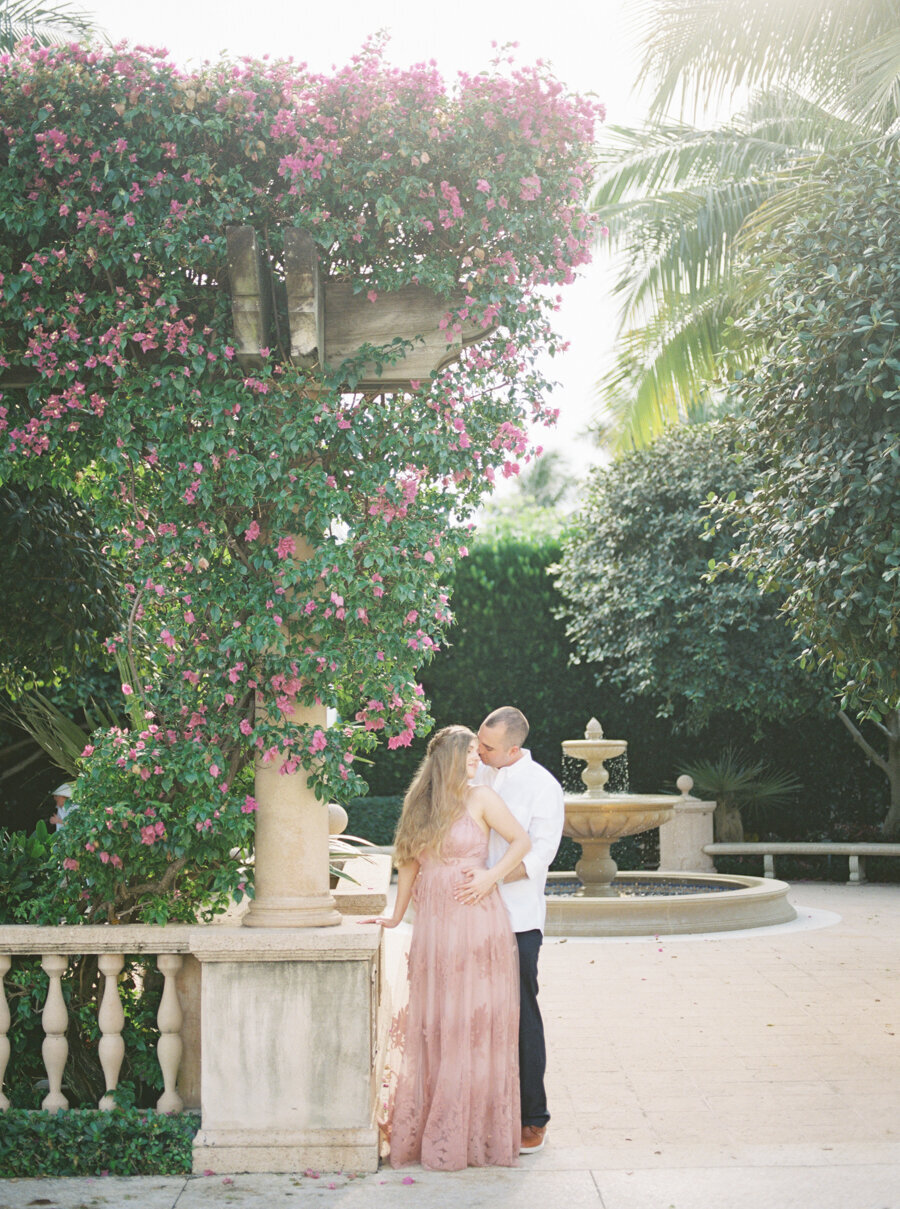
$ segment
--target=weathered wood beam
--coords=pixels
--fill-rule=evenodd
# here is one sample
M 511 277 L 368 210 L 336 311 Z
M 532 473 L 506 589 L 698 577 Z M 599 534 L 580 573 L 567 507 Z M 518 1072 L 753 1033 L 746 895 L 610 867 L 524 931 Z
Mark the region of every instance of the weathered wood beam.
M 373 302 L 364 292 L 354 292 L 352 282 L 326 281 L 320 277 L 316 245 L 306 232 L 295 228 L 285 230 L 285 267 L 291 359 L 300 366 L 338 368 L 365 345 L 388 346 L 397 338 L 412 342 L 412 348 L 396 363 L 379 367 L 374 359 L 366 365 L 355 388 L 367 390 L 395 390 L 407 388 L 411 380 L 424 380 L 458 357 L 464 347 L 490 333 L 469 321 L 450 342 L 440 324 L 447 312 L 464 304 L 462 295 L 447 300 L 424 286 L 410 285 L 379 294 Z M 262 261 L 255 232 L 249 225 L 226 229 L 237 359 L 243 367 L 259 366 L 261 349 L 269 343 L 272 292 L 269 266 Z
M 24 367 L 13 367 L 0 375 L 0 391 L 26 389 L 38 381 L 40 376 L 37 371 Z
M 236 352 L 238 362 L 246 368 L 257 367 L 262 364 L 261 350 L 268 346 L 271 315 L 271 289 L 268 271 L 263 265 L 255 232 L 251 226 L 227 227 L 226 234 Z
M 324 359 L 325 295 L 320 281 L 317 250 L 313 241 L 307 233 L 295 228 L 285 229 L 285 265 L 291 357 L 296 364 L 309 368 Z
M 350 282 L 325 282 L 325 360 L 328 365 L 336 365 L 357 353 L 362 344 L 387 345 L 396 337 L 415 341 L 414 346 L 400 362 L 384 366 L 380 375 L 373 361 L 365 367 L 360 389 L 401 388 L 412 380 L 423 380 L 458 357 L 463 347 L 487 335 L 489 331 L 469 321 L 463 324 L 462 334 L 450 342 L 438 324 L 451 308 L 463 305 L 463 297 L 447 300 L 424 286 L 409 285 L 380 295 L 373 302 L 364 293 L 354 293 Z

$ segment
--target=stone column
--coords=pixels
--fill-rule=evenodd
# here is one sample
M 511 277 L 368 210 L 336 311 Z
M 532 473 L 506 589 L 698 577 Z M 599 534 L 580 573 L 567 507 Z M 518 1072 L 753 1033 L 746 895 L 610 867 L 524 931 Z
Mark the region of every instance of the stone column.
M 704 846 L 713 842 L 713 813 L 717 803 L 701 801 L 691 796 L 693 781 L 689 776 L 683 775 L 675 782 L 683 797 L 675 804 L 673 818 L 660 826 L 660 871 L 679 872 L 716 873 L 712 858 L 703 851 Z
M 285 775 L 280 772 L 281 756 L 268 760 L 259 760 L 256 770 L 255 794 L 258 805 L 255 842 L 255 897 L 242 921 L 248 927 L 315 927 L 338 925 L 342 920 L 329 887 L 328 851 L 329 837 L 327 804 L 317 801 L 304 772 Z M 295 710 L 294 717 L 299 724 L 326 726 L 326 711 L 324 707 Z
M 255 775 L 255 797 L 258 805 L 255 832 L 255 896 L 241 922 L 247 927 L 317 927 L 338 925 L 342 919 L 330 890 L 329 865 L 329 825 L 327 804 L 318 801 L 303 771 L 286 775 L 281 772 L 282 756 L 276 755 L 273 759 L 258 758 Z M 298 707 L 291 712 L 291 720 L 299 725 L 327 727 L 327 711 L 324 706 Z M 295 563 L 311 558 L 313 548 L 302 534 L 295 534 Z M 307 636 L 315 645 L 315 634 Z M 291 592 L 285 598 L 286 605 L 290 602 Z

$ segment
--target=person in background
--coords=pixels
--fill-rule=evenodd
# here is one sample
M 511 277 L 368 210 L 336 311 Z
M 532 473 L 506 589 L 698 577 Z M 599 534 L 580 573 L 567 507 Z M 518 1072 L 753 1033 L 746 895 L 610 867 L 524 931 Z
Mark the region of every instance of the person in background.
M 72 799 L 72 786 L 68 783 L 63 783 L 50 795 L 54 798 L 55 809 L 49 820 L 58 831 L 67 816 L 77 805 Z
M 543 1024 L 538 1002 L 538 960 L 546 915 L 545 890 L 548 869 L 558 850 L 565 817 L 565 807 L 562 787 L 552 774 L 532 759 L 530 752 L 522 747 L 530 727 L 522 711 L 508 706 L 495 709 L 483 722 L 478 732 L 481 767 L 474 783 L 488 785 L 498 793 L 531 841 L 531 850 L 511 871 L 505 872 L 499 887 L 518 945 L 520 978 L 519 1056 L 521 1095 L 521 1155 L 534 1154 L 544 1146 L 549 1115 L 545 1091 L 546 1047 Z M 502 836 L 492 832 L 489 846 L 488 867 L 505 859 L 507 845 Z M 458 891 L 459 900 L 466 903 L 471 877 Z

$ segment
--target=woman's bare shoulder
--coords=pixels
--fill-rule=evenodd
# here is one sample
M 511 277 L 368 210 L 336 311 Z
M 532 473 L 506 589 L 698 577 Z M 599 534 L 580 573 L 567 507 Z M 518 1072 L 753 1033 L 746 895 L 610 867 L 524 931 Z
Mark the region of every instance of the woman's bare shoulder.
M 497 801 L 503 801 L 494 789 L 485 785 L 480 786 L 470 786 L 466 803 L 468 808 L 477 807 L 481 809 L 487 808 L 491 804 Z

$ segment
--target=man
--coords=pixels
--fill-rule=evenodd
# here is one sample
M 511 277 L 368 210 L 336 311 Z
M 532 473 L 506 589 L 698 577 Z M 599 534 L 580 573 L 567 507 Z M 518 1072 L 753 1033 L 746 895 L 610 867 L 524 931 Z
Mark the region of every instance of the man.
M 479 754 L 482 764 L 474 783 L 492 786 L 518 821 L 526 828 L 533 846 L 518 867 L 508 874 L 498 886 L 510 917 L 519 950 L 520 980 L 519 1049 L 522 1135 L 520 1154 L 533 1154 L 543 1148 L 549 1116 L 544 1085 L 546 1050 L 542 1018 L 537 1001 L 538 987 L 537 967 L 546 913 L 544 894 L 548 869 L 557 852 L 563 828 L 565 810 L 562 787 L 522 746 L 530 729 L 526 717 L 515 707 L 502 707 L 492 711 L 478 730 Z M 500 860 L 508 844 L 493 831 L 490 835 L 488 865 L 492 867 Z M 465 886 L 457 895 L 465 902 Z

